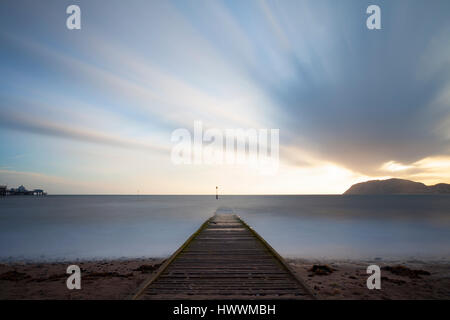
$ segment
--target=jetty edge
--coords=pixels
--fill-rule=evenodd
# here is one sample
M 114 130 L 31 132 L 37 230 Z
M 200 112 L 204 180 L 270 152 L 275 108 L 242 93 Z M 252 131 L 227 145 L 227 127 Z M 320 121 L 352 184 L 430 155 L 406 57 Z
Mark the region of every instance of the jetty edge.
M 317 297 L 279 254 L 251 227 L 235 214 L 216 214 L 208 219 L 162 264 L 158 270 L 139 286 L 136 292 L 130 298 L 134 300 L 139 299 L 173 300 L 182 299 L 207 300 L 227 300 L 231 299 L 250 300 L 271 300 L 276 299 L 313 300 Z

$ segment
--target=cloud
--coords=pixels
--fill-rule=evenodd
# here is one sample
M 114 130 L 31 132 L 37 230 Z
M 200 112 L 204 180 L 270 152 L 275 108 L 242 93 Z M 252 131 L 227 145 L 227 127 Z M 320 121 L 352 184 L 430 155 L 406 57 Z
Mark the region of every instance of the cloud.
M 449 155 L 448 122 L 450 115 L 450 104 L 447 98 L 450 81 L 450 60 L 443 57 L 448 50 L 448 41 L 443 40 L 448 34 L 450 22 L 443 12 L 450 10 L 448 2 L 436 2 L 426 10 L 431 16 L 419 17 L 424 11 L 424 3 L 405 4 L 401 2 L 389 3 L 382 6 L 383 18 L 383 30 L 375 32 L 368 31 L 364 26 L 364 5 L 351 2 L 336 6 L 334 2 L 327 2 L 328 11 L 320 11 L 321 5 L 310 4 L 307 11 L 291 10 L 291 15 L 285 11 L 289 18 L 287 22 L 303 21 L 315 16 L 321 16 L 297 39 L 296 35 L 285 32 L 294 51 L 286 51 L 268 36 L 267 40 L 275 49 L 278 59 L 289 62 L 296 75 L 290 78 L 275 73 L 268 77 L 258 70 L 253 70 L 254 81 L 266 90 L 280 113 L 286 115 L 282 128 L 290 133 L 289 140 L 284 142 L 308 150 L 319 158 L 331 161 L 365 174 L 376 174 L 380 165 L 388 161 L 411 162 L 444 152 Z M 439 67 L 427 68 L 427 77 L 422 76 L 423 68 L 422 63 L 434 60 Z M 279 35 L 280 26 L 274 23 L 273 10 L 264 10 L 271 13 L 269 19 Z M 316 30 L 324 30 L 327 34 L 326 38 Z M 441 59 L 434 59 L 437 53 Z M 297 42 L 304 42 L 300 47 Z
M 131 6 L 119 1 L 109 1 L 106 13 L 104 4 L 80 0 L 83 12 L 83 29 L 76 33 L 53 27 L 63 21 L 56 6 L 31 4 L 28 10 L 12 3 L 0 13 L 0 36 L 5 49 L 0 53 L 1 114 L 0 123 L 2 127 L 31 133 L 123 148 L 132 148 L 167 154 L 170 147 L 170 131 L 180 127 L 191 128 L 195 120 L 201 120 L 207 127 L 230 128 L 280 128 L 281 160 L 292 169 L 311 170 L 333 166 L 346 171 L 347 182 L 356 179 L 352 174 L 362 177 L 393 175 L 434 179 L 442 169 L 429 169 L 419 161 L 450 156 L 450 48 L 448 38 L 450 27 L 448 1 L 414 2 L 382 2 L 382 31 L 368 31 L 365 25 L 367 3 L 359 1 L 335 2 L 287 1 L 206 1 L 200 5 L 177 0 L 169 2 L 136 1 Z M 48 13 L 45 20 L 32 12 L 38 7 Z M 34 102 L 25 106 L 22 101 Z
M 211 47 L 208 43 L 197 36 L 180 22 L 180 18 L 175 15 L 178 20 L 171 22 L 180 26 L 177 34 L 170 33 L 171 37 L 182 37 L 184 42 L 188 39 L 197 44 L 182 44 L 189 47 L 190 55 L 196 58 L 188 62 L 196 65 L 206 78 L 209 87 L 215 86 L 214 93 L 192 83 L 192 77 L 185 80 L 181 69 L 174 73 L 163 69 L 164 67 L 146 59 L 138 49 L 131 49 L 113 40 L 108 42 L 104 40 L 101 33 L 92 32 L 84 36 L 79 50 L 86 54 L 93 50 L 97 53 L 90 59 L 84 59 L 26 36 L 2 34 L 4 40 L 33 55 L 33 60 L 40 65 L 56 72 L 52 76 L 56 77 L 63 75 L 64 80 L 83 89 L 83 94 L 96 96 L 105 102 L 110 101 L 120 104 L 126 113 L 137 112 L 143 115 L 154 123 L 158 123 L 162 126 L 191 126 L 194 120 L 200 120 L 212 126 L 229 126 L 258 127 L 265 117 L 260 112 L 264 106 L 257 103 L 261 100 L 247 83 L 247 90 L 243 91 L 238 85 L 246 80 L 235 73 L 239 68 L 235 63 L 227 63 L 219 51 Z M 217 92 L 225 88 L 233 93 L 224 94 Z M 23 70 L 21 75 L 17 76 L 20 82 L 23 77 Z M 77 89 L 75 94 L 81 94 Z
M 394 173 L 400 171 L 408 170 L 413 168 L 413 166 L 409 165 L 404 165 L 400 163 L 393 161 L 388 161 L 381 166 L 380 170 L 392 172 Z
M 381 166 L 378 173 L 380 174 L 419 181 L 430 185 L 443 182 L 450 183 L 450 156 L 446 155 L 427 157 L 415 162 L 406 164 L 393 161 L 388 161 Z
M 11 129 L 23 131 L 35 134 L 45 135 L 60 138 L 65 138 L 87 142 L 124 148 L 137 148 L 155 152 L 168 154 L 170 149 L 159 144 L 146 141 L 142 141 L 134 139 L 130 139 L 90 129 L 64 125 L 29 116 L 19 112 L 0 112 L 0 124 L 4 127 Z

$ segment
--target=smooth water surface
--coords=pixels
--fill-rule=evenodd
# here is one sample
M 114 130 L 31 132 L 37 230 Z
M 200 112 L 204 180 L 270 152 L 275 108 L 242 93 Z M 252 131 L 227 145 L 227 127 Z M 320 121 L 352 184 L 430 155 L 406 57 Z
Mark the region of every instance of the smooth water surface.
M 170 255 L 209 217 L 217 210 L 237 213 L 270 243 L 281 255 L 309 258 L 399 258 L 446 259 L 450 257 L 450 196 L 431 195 L 421 196 L 222 196 L 218 201 L 212 196 L 51 196 L 41 197 L 13 196 L 0 198 L 0 260 L 6 261 L 25 260 L 62 260 L 145 257 L 161 257 Z

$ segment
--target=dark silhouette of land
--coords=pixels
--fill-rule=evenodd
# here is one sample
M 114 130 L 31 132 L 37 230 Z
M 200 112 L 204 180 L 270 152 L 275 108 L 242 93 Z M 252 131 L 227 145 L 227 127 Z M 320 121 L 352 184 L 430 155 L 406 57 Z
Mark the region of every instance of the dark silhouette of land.
M 429 186 L 422 183 L 403 179 L 391 178 L 393 179 L 381 180 L 372 180 L 352 185 L 348 190 L 344 192 L 344 195 L 377 195 L 400 194 L 450 194 L 450 184 L 440 183 L 435 185 Z

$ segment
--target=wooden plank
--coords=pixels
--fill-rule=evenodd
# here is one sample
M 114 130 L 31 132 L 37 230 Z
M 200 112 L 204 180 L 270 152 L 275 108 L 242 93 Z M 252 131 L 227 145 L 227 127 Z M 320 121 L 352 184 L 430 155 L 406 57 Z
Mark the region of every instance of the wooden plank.
M 192 234 L 178 250 L 168 259 L 167 259 L 154 275 L 151 277 L 140 286 L 137 291 L 132 297 L 133 300 L 137 299 L 149 285 L 159 277 L 166 269 L 178 255 L 181 251 L 182 252 L 187 245 L 207 226 L 210 219 L 208 219 L 208 220 L 204 222 L 196 232 Z
M 246 297 L 252 299 L 267 299 L 271 297 L 278 298 L 282 296 L 298 299 L 314 299 L 314 295 L 277 252 L 258 234 L 241 219 L 235 215 L 227 214 L 217 214 L 205 222 L 152 276 L 139 287 L 132 299 L 173 299 L 191 297 L 200 297 L 204 299 L 234 299 L 238 297 Z
M 307 294 L 313 296 L 311 297 L 315 297 L 314 293 L 312 292 L 306 284 L 296 273 L 285 261 L 269 244 L 265 239 L 260 236 L 255 230 L 246 224 L 243 220 L 238 217 L 239 220 L 245 225 L 271 252 L 289 273 L 293 275 L 296 280 L 303 288 Z

